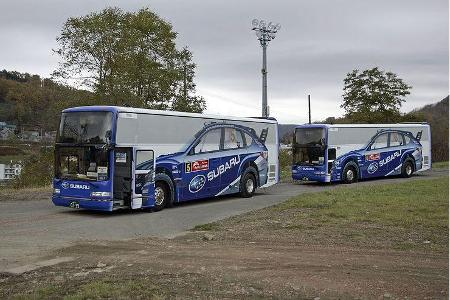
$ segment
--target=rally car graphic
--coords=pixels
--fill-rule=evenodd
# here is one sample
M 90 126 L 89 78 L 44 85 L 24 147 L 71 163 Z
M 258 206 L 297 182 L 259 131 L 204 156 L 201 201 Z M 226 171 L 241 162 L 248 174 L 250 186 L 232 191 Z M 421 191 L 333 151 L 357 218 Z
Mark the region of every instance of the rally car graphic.
M 195 134 L 193 141 L 180 152 L 159 156 L 156 160 L 155 191 L 156 205 L 158 205 L 158 196 L 165 197 L 164 199 L 160 198 L 161 205 L 168 205 L 181 199 L 184 201 L 241 192 L 244 196 L 251 196 L 257 187 L 266 184 L 268 175 L 268 150 L 264 144 L 268 129 L 263 129 L 259 136 L 253 128 L 235 124 L 225 123 L 211 123 L 205 125 L 200 131 Z
M 333 162 L 331 170 L 331 181 L 343 181 L 349 183 L 356 181 L 359 179 L 397 175 L 410 176 L 416 171 L 422 169 L 422 146 L 420 142 L 421 132 L 414 136 L 411 132 L 399 130 L 390 129 L 379 131 L 372 137 L 364 148 L 349 152 L 339 157 Z

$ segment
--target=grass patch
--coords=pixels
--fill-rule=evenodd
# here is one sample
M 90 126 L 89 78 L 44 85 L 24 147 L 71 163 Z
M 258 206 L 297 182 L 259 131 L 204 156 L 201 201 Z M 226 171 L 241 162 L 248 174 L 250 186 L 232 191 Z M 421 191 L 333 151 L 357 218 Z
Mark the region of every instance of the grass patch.
M 192 227 L 192 231 L 211 231 L 218 230 L 220 226 L 216 223 L 207 223 L 205 224 L 196 225 L 193 229 Z
M 433 162 L 432 164 L 432 168 L 434 169 L 438 169 L 449 168 L 449 163 L 448 161 L 444 161 L 442 162 Z
M 143 299 L 164 299 L 158 288 L 154 287 L 151 282 L 147 282 L 143 280 L 128 280 L 119 282 L 111 281 L 96 281 L 88 283 L 83 286 L 74 294 L 64 297 L 65 300 L 97 299 L 134 299 L 138 298 Z
M 371 222 L 386 225 L 394 225 L 408 227 L 420 225 L 428 227 L 448 227 L 448 176 L 431 180 L 418 180 L 392 184 L 351 188 L 339 188 L 334 190 L 311 194 L 299 195 L 277 206 L 276 209 L 281 210 L 293 208 L 310 208 L 315 209 L 311 215 L 315 218 L 325 219 L 331 222 Z
M 159 288 L 153 285 L 150 280 L 147 281 L 143 279 L 125 280 L 118 282 L 116 280 L 98 279 L 87 283 L 82 284 L 78 286 L 71 286 L 66 289 L 58 286 L 46 286 L 35 290 L 28 294 L 17 295 L 11 298 L 14 299 L 49 299 L 47 298 L 70 300 L 93 299 L 165 299 L 165 298 Z
M 392 184 L 346 188 L 340 187 L 330 191 L 300 195 L 272 208 L 273 212 L 284 213 L 291 211 L 303 212 L 289 219 L 289 228 L 304 230 L 307 224 L 312 225 L 319 225 L 316 229 L 308 230 L 312 233 L 319 231 L 321 227 L 328 229 L 342 237 L 347 237 L 351 240 L 380 240 L 384 239 L 395 248 L 402 249 L 410 249 L 416 246 L 424 247 L 428 244 L 439 250 L 448 249 L 448 201 L 449 177 L 442 177 L 431 180 L 415 180 Z
M 16 188 L 10 184 L 5 185 L 7 186 L 0 186 L 0 201 L 21 200 L 31 200 L 42 199 L 39 197 L 35 197 L 38 195 L 49 195 L 51 198 L 52 188 L 50 185 L 43 187 L 20 188 L 20 189 Z
M 11 163 L 11 161 L 15 163 L 16 162 L 22 161 L 22 162 L 28 157 L 25 155 L 4 155 L 0 156 L 0 164 L 7 164 Z

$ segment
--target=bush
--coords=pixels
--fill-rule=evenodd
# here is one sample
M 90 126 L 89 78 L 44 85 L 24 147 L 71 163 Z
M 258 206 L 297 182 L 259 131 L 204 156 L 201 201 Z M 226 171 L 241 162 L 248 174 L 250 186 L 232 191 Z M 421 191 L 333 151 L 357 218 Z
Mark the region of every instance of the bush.
M 20 155 L 24 154 L 24 151 L 18 147 L 10 146 L 0 146 L 0 156 Z
M 284 149 L 279 151 L 279 160 L 280 168 L 291 167 L 292 163 L 292 150 Z
M 13 185 L 15 188 L 32 187 L 46 186 L 51 184 L 53 179 L 54 171 L 54 153 L 53 148 L 41 148 L 36 154 L 31 156 L 25 160 L 23 169 L 19 177 L 15 179 Z

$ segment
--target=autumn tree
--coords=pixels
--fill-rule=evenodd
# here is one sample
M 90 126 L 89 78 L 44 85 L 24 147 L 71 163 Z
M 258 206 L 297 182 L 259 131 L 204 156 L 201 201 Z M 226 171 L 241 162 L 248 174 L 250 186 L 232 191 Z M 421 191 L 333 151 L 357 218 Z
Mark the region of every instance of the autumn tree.
M 391 72 L 385 72 L 376 67 L 365 71 L 354 70 L 348 74 L 344 81 L 344 85 L 343 104 L 340 106 L 345 109 L 347 118 L 353 122 L 364 123 L 385 123 L 398 121 L 401 117 L 400 109 L 406 95 L 410 94 L 411 87 L 395 74 Z
M 192 54 L 186 47 L 178 51 L 175 41 L 177 34 L 170 24 L 148 9 L 142 9 L 137 12 L 124 12 L 118 8 L 108 8 L 102 11 L 76 18 L 69 18 L 64 25 L 60 35 L 57 39 L 59 47 L 56 51 L 62 59 L 60 66 L 53 74 L 57 78 L 75 81 L 90 88 L 96 95 L 100 103 L 106 104 L 125 105 L 159 109 L 171 109 L 201 112 L 205 109 L 205 100 L 201 97 L 195 96 L 194 81 L 195 66 L 192 62 Z M 187 102 L 180 106 L 180 98 Z M 180 85 L 187 88 L 180 90 Z M 183 94 L 186 90 L 188 95 Z

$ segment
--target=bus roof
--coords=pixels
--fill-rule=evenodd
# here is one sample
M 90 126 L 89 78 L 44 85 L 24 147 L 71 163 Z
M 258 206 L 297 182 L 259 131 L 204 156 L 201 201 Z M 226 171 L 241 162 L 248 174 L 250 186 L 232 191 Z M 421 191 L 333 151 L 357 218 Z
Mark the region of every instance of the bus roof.
M 196 118 L 219 119 L 238 121 L 256 122 L 263 123 L 271 123 L 276 124 L 277 120 L 273 118 L 244 117 L 239 117 L 216 115 L 203 114 L 197 113 L 193 113 L 173 111 L 161 110 L 157 110 L 138 108 L 127 107 L 113 106 L 82 106 L 78 107 L 74 107 L 63 110 L 63 113 L 68 112 L 93 111 L 108 111 L 118 113 L 123 112 L 141 114 L 165 115 L 170 116 L 182 116 Z
M 316 127 L 329 128 L 387 128 L 385 127 L 394 128 L 414 127 L 418 127 L 429 126 L 429 124 L 425 122 L 416 123 L 406 122 L 405 123 L 383 124 L 308 124 L 298 125 L 294 128 L 312 128 Z

